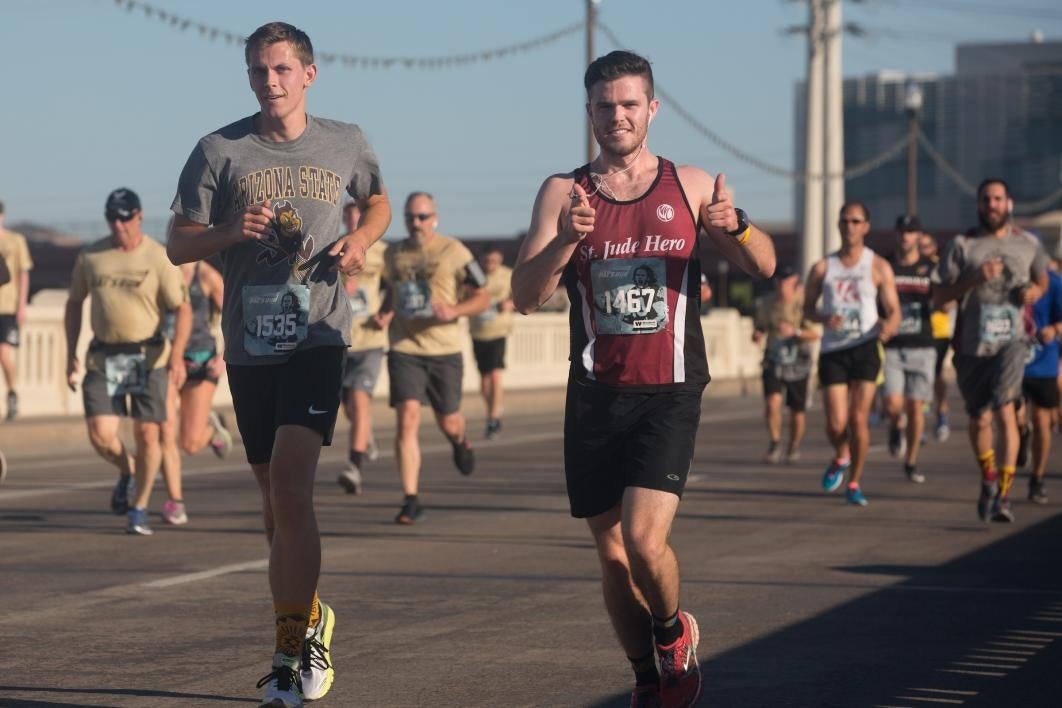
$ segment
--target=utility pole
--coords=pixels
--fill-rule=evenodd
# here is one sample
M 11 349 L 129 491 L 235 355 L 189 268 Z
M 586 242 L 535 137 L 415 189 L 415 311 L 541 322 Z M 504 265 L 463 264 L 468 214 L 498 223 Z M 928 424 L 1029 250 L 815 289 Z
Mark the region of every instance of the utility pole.
M 824 229 L 823 218 L 823 192 L 824 154 L 822 145 L 823 135 L 823 77 L 824 59 L 821 39 L 824 25 L 822 0 L 808 0 L 809 13 L 808 34 L 808 53 L 806 86 L 805 155 L 805 170 L 801 265 L 802 273 L 806 276 L 812 265 L 823 258 Z
M 822 34 L 825 58 L 825 119 L 824 123 L 825 141 L 825 181 L 823 249 L 828 253 L 840 247 L 839 232 L 833 227 L 845 198 L 844 165 L 843 78 L 841 74 L 843 25 L 841 0 L 821 0 L 824 4 L 825 26 Z
M 601 0 L 585 0 L 586 12 L 586 67 L 595 60 L 594 36 L 597 14 L 597 6 Z M 595 140 L 589 116 L 586 116 L 586 160 L 588 164 L 595 159 Z

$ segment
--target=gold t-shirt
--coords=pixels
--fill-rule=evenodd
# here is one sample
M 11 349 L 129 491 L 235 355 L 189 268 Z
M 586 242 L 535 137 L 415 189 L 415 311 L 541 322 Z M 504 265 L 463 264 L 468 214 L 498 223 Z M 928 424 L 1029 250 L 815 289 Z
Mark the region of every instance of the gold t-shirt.
M 11 276 L 11 280 L 0 287 L 0 314 L 7 315 L 15 314 L 18 306 L 20 294 L 19 290 L 22 273 L 33 269 L 33 263 L 24 236 L 16 232 L 0 229 L 0 255 L 5 261 Z
M 395 315 L 389 330 L 390 349 L 401 353 L 424 356 L 437 356 L 461 353 L 460 333 L 457 320 L 450 322 L 439 322 L 432 314 L 432 303 L 457 305 L 474 259 L 470 251 L 458 240 L 437 234 L 426 246 L 420 247 L 411 238 L 389 245 L 385 254 L 384 277 L 388 286 Z
M 130 251 L 122 251 L 116 248 L 110 235 L 87 246 L 77 256 L 72 274 L 69 295 L 71 300 L 79 302 L 91 294 L 91 326 L 95 339 L 104 344 L 123 344 L 141 342 L 153 338 L 159 331 L 163 313 L 176 309 L 187 300 L 187 290 L 179 269 L 170 262 L 163 246 L 144 235 L 140 244 Z M 149 354 L 151 369 L 165 365 L 168 346 L 163 338 L 164 345 L 152 348 Z M 86 363 L 88 369 L 99 370 L 101 363 L 91 356 Z
M 503 265 L 491 273 L 486 273 L 486 288 L 490 296 L 490 305 L 487 310 L 469 318 L 470 331 L 472 338 L 477 341 L 488 341 L 506 337 L 512 333 L 514 316 L 512 311 L 501 311 L 498 304 L 512 298 L 511 278 L 513 270 Z
M 373 326 L 370 318 L 380 310 L 380 289 L 384 264 L 384 256 L 387 246 L 383 241 L 377 241 L 366 251 L 366 262 L 363 271 L 352 278 L 344 279 L 345 285 L 352 279 L 356 283 L 354 292 L 348 296 L 353 316 L 350 351 L 386 348 L 388 338 L 387 331 Z

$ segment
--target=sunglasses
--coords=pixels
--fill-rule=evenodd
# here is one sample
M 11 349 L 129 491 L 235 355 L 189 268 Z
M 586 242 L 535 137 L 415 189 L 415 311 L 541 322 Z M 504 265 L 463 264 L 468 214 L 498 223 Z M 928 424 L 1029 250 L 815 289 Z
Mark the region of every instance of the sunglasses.
M 109 211 L 105 213 L 105 219 L 109 222 L 120 222 L 125 223 L 131 221 L 137 216 L 137 212 L 133 212 L 126 216 L 123 216 L 116 212 Z
M 848 218 L 850 219 L 841 218 L 839 221 L 840 224 L 858 224 L 863 223 L 867 220 L 859 218 Z
M 433 217 L 434 215 L 430 213 L 406 213 L 404 218 L 408 221 L 425 221 Z

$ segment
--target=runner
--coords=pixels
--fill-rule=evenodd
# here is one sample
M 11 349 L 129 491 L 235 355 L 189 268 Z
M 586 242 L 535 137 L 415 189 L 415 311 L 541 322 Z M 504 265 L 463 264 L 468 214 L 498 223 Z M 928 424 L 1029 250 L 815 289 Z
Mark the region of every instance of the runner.
M 658 109 L 650 64 L 638 55 L 618 50 L 592 62 L 586 71 L 587 111 L 601 152 L 594 161 L 569 173 L 550 176 L 540 189 L 513 276 L 514 303 L 525 314 L 547 301 L 562 278 L 571 302 L 571 367 L 565 416 L 565 469 L 572 516 L 587 520 L 601 563 L 605 604 L 620 644 L 629 658 L 637 680 L 630 705 L 694 706 L 703 691 L 700 668 L 696 658 L 699 630 L 691 613 L 680 609 L 679 568 L 668 539 L 692 460 L 704 388 L 709 378 L 699 314 L 700 230 L 722 253 L 750 273 L 769 278 L 776 262 L 772 240 L 749 222 L 743 210 L 733 208 L 722 173 L 713 178 L 698 168 L 676 165 L 651 153 L 646 145 L 649 124 Z
M 789 265 L 782 265 L 775 274 L 775 292 L 757 299 L 754 320 L 753 342 L 764 343 L 763 371 L 762 376 L 765 406 L 765 420 L 769 437 L 769 447 L 763 459 L 770 464 L 779 463 L 782 455 L 782 401 L 790 409 L 790 433 L 785 455 L 788 463 L 796 462 L 800 456 L 799 447 L 805 433 L 808 384 L 812 361 L 811 343 L 820 337 L 818 330 L 803 314 L 803 297 L 798 270 Z
M 842 205 L 838 224 L 842 243 L 841 249 L 815 264 L 809 274 L 804 305 L 806 318 L 825 325 L 819 361 L 819 376 L 825 407 L 828 439 L 834 449 L 834 456 L 822 477 L 822 486 L 828 493 L 837 490 L 849 475 L 844 498 L 849 504 L 865 506 L 867 501 L 860 484 L 869 444 L 868 424 L 870 409 L 881 374 L 884 356 L 881 345 L 895 335 L 900 323 L 900 311 L 892 267 L 863 243 L 870 228 L 870 215 L 864 203 L 851 200 Z M 879 318 L 878 301 L 884 309 L 885 319 Z M 821 294 L 823 307 L 817 307 Z
M 500 433 L 502 425 L 503 395 L 503 377 L 505 365 L 506 342 L 513 329 L 513 308 L 511 282 L 512 270 L 503 265 L 503 254 L 500 248 L 492 246 L 484 250 L 481 259 L 481 264 L 486 277 L 486 287 L 490 297 L 490 307 L 468 319 L 474 354 L 481 377 L 481 392 L 487 409 L 486 438 L 490 439 Z
M 91 294 L 91 327 L 94 336 L 87 350 L 82 392 L 89 441 L 98 454 L 119 469 L 119 480 L 110 499 L 114 514 L 127 515 L 127 534 L 152 535 L 147 511 L 153 484 L 161 463 L 160 425 L 167 419 L 166 399 L 169 386 L 179 388 L 185 381 L 184 353 L 191 327 L 191 313 L 180 271 L 167 260 L 164 248 L 141 231 L 143 217 L 140 200 L 132 190 L 121 188 L 111 193 L 106 200 L 105 215 L 111 234 L 85 247 L 76 258 L 65 313 L 68 386 L 75 391 L 81 366 L 76 349 L 82 325 L 83 300 Z M 135 459 L 129 456 L 119 434 L 121 416 L 134 418 Z M 172 346 L 161 333 L 162 312 L 175 312 L 175 331 Z
M 904 457 L 904 471 L 908 480 L 914 483 L 925 483 L 925 477 L 916 467 L 925 423 L 923 406 L 932 400 L 934 373 L 937 354 L 933 346 L 930 316 L 932 309 L 931 278 L 936 265 L 919 251 L 919 242 L 923 229 L 920 219 L 914 215 L 903 215 L 896 221 L 897 247 L 890 261 L 894 274 L 901 312 L 899 332 L 885 344 L 884 406 L 889 419 L 888 448 L 893 457 Z
M 953 342 L 958 383 L 969 417 L 969 438 L 981 472 L 981 492 L 976 507 L 982 521 L 1013 522 L 1009 494 L 1015 470 L 1019 439 L 1013 401 L 1020 395 L 1022 375 L 1029 348 L 1028 335 L 1024 328 L 1023 309 L 1047 292 L 1046 255 L 1037 238 L 1010 224 L 1010 191 L 1004 180 L 992 178 L 982 181 L 977 190 L 978 227 L 954 238 L 946 247 L 937 270 L 941 285 L 933 290 L 938 303 L 956 299 L 959 303 L 956 329 Z M 998 469 L 993 440 L 993 420 L 998 424 L 1000 449 Z
M 12 274 L 6 263 L 5 259 L 0 258 L 0 286 L 7 285 L 12 279 Z M 4 453 L 0 449 L 0 484 L 2 484 L 6 478 L 8 471 L 8 465 Z M 0 203 L 0 215 L 2 215 L 2 203 Z
M 352 276 L 364 266 L 366 250 L 384 233 L 391 216 L 375 155 L 357 126 L 306 114 L 306 91 L 318 76 L 308 35 L 289 24 L 277 22 L 261 26 L 246 40 L 245 55 L 250 86 L 262 110 L 200 139 L 183 169 L 172 208 L 176 217 L 167 248 L 173 262 L 188 263 L 221 253 L 226 294 L 222 316 L 226 363 L 236 417 L 248 460 L 261 490 L 266 536 L 271 548 L 269 576 L 276 620 L 276 641 L 271 670 L 258 685 L 266 687 L 261 705 L 290 708 L 325 695 L 335 676 L 329 656 L 335 613 L 316 597 L 322 552 L 313 505 L 313 483 L 322 444 L 330 444 L 338 411 L 343 361 L 352 318 L 336 271 Z M 342 192 L 353 197 L 364 214 L 359 230 L 338 239 Z
M 349 494 L 359 494 L 362 487 L 361 471 L 366 460 L 375 460 L 375 445 L 371 417 L 371 400 L 379 374 L 387 342 L 387 330 L 393 313 L 380 313 L 380 288 L 386 245 L 378 240 L 367 251 L 364 269 L 358 274 L 344 279 L 345 291 L 348 297 L 353 318 L 351 334 L 351 345 L 346 354 L 342 386 L 343 411 L 350 422 L 348 437 L 348 464 L 338 475 L 337 481 Z M 353 201 L 344 206 L 345 234 L 356 231 L 361 212 Z
M 431 403 L 438 426 L 452 446 L 454 464 L 464 476 L 474 472 L 474 454 L 460 410 L 463 368 L 458 318 L 483 312 L 490 302 L 485 276 L 469 250 L 457 240 L 437 233 L 438 215 L 434 197 L 424 192 L 413 192 L 406 198 L 404 216 L 409 238 L 388 246 L 385 256 L 384 275 L 388 288 L 381 313 L 390 317 L 388 364 L 391 406 L 395 409 L 397 422 L 395 452 L 405 500 L 394 522 L 405 525 L 414 524 L 424 513 L 418 497 L 421 456 L 418 438 L 422 405 Z
M 1024 448 L 1031 436 L 1032 464 L 1028 496 L 1029 500 L 1041 504 L 1046 504 L 1045 478 L 1047 462 L 1051 447 L 1051 431 L 1052 415 L 1060 403 L 1057 382 L 1059 371 L 1059 337 L 1062 332 L 1062 277 L 1049 268 L 1047 293 L 1033 304 L 1031 310 L 1036 330 L 1030 354 L 1031 359 L 1025 368 L 1022 389 L 1026 405 L 1021 408 L 1018 415 L 1020 436 Z M 1022 466 L 1026 463 L 1020 451 L 1016 465 Z
M 224 369 L 224 363 L 211 330 L 213 313 L 222 311 L 223 285 L 220 273 L 204 261 L 180 265 L 182 278 L 188 293 L 192 316 L 192 326 L 184 357 L 187 379 L 182 387 L 169 387 L 167 399 L 167 420 L 161 425 L 162 447 L 162 474 L 169 498 L 163 506 L 162 519 L 172 525 L 183 525 L 189 521 L 183 498 L 181 452 L 192 456 L 209 445 L 217 457 L 223 458 L 232 450 L 232 437 L 220 415 L 211 409 L 214 394 Z M 165 336 L 172 341 L 174 333 L 173 318 L 166 316 L 163 328 Z
M 5 263 L 11 277 L 0 289 L 0 363 L 8 393 L 5 419 L 10 421 L 18 417 L 19 401 L 17 390 L 17 366 L 15 352 L 20 342 L 20 329 L 25 319 L 30 287 L 30 272 L 33 268 L 33 262 L 28 249 L 25 237 L 18 233 L 3 228 L 4 206 L 0 201 L 0 257 Z

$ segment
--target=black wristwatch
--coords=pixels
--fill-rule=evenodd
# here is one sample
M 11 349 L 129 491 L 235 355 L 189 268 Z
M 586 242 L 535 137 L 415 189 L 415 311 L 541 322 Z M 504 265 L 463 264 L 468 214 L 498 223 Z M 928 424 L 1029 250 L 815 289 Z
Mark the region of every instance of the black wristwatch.
M 749 223 L 746 212 L 742 209 L 735 207 L 735 211 L 738 218 L 738 225 L 734 231 L 727 231 L 727 234 L 732 237 L 740 237 L 749 227 Z

